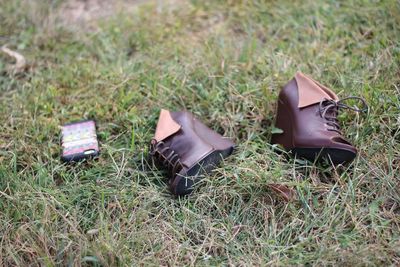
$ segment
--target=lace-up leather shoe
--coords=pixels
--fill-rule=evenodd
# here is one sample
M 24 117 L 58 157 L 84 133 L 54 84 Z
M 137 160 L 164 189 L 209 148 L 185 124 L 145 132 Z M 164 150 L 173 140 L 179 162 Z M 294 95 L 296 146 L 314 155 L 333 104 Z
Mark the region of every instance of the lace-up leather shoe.
M 177 195 L 184 195 L 190 193 L 193 189 L 194 184 L 205 174 L 213 170 L 222 159 L 228 156 L 232 153 L 235 144 L 230 140 L 223 137 L 202 123 L 190 113 L 185 111 L 177 112 L 172 112 L 165 110 L 161 111 L 154 138 L 151 142 L 151 154 L 157 162 L 169 171 L 169 185 L 172 192 Z
M 334 92 L 311 78 L 299 72 L 298 72 L 292 80 L 284 86 L 279 95 L 276 122 L 276 127 L 282 129 L 283 133 L 272 135 L 272 143 L 282 145 L 286 151 L 290 151 L 299 157 L 305 158 L 311 161 L 315 161 L 316 159 L 327 158 L 335 164 L 350 162 L 355 158 L 357 151 L 353 145 L 343 137 L 337 118 L 339 110 L 344 108 L 356 111 L 363 111 L 367 109 L 367 105 L 363 99 L 356 97 L 350 97 L 340 100 Z M 355 99 L 361 101 L 364 107 L 363 109 L 354 108 L 344 104 L 347 99 Z

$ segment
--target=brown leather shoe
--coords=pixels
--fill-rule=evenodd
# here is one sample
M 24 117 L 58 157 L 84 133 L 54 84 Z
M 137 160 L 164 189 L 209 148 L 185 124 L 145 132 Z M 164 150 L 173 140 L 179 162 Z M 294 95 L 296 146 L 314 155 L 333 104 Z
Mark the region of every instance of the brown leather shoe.
M 161 111 L 154 138 L 151 142 L 151 154 L 161 165 L 169 170 L 170 179 L 169 183 L 171 191 L 177 195 L 182 195 L 190 193 L 193 189 L 193 185 L 200 180 L 200 176 L 210 172 L 224 158 L 230 155 L 233 151 L 234 143 L 228 139 L 224 138 L 203 124 L 190 113 L 185 111 L 177 112 L 172 112 L 165 110 Z
M 299 72 L 298 72 L 292 80 L 284 86 L 279 95 L 276 123 L 276 127 L 283 130 L 283 133 L 272 135 L 272 143 L 282 145 L 287 151 L 291 151 L 299 157 L 305 158 L 312 161 L 323 158 L 328 158 L 335 164 L 343 163 L 351 161 L 355 158 L 357 152 L 356 148 L 343 137 L 341 133 L 337 118 L 338 110 L 344 108 L 360 111 L 367 109 L 365 101 L 357 97 L 350 97 L 340 100 L 334 92 L 311 78 Z M 349 99 L 361 100 L 364 106 L 363 110 L 347 106 L 342 102 Z

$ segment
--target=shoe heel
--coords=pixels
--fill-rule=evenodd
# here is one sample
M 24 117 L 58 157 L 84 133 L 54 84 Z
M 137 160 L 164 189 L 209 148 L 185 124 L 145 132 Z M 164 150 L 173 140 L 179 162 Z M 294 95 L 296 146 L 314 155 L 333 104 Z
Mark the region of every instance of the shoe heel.
M 284 101 L 280 100 L 278 100 L 278 104 L 276 122 L 275 127 L 280 129 L 284 132 L 283 133 L 275 134 L 272 135 L 271 143 L 275 144 L 279 144 L 283 146 L 286 150 L 289 150 L 293 148 L 292 136 L 292 123 L 290 111 L 288 110 L 288 106 Z

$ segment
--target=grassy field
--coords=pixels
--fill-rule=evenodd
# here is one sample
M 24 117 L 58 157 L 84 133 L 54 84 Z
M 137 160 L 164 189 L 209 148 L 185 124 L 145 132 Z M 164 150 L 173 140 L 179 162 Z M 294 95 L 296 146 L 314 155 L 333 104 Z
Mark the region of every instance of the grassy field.
M 0 58 L 0 266 L 54 266 L 219 265 L 243 266 L 258 265 L 334 265 L 357 266 L 400 265 L 400 3 L 394 0 L 302 1 L 217 1 L 213 0 L 131 1 L 105 8 L 106 12 L 87 11 L 85 19 L 71 19 L 71 7 L 60 1 L 0 0 L 0 43 L 24 55 L 28 63 L 26 71 L 17 75 L 6 71 L 14 61 L 3 53 Z M 277 97 L 281 86 L 291 79 L 298 69 L 330 87 L 341 97 L 354 95 L 365 98 L 371 108 L 368 116 L 343 111 L 340 117 L 345 134 L 359 149 L 359 155 L 351 165 L 335 167 L 292 160 L 274 152 L 270 142 Z M 189 197 L 177 199 L 168 192 L 163 172 L 158 171 L 149 160 L 149 146 L 161 108 L 191 111 L 216 131 L 233 138 L 238 145 L 236 152 Z M 60 125 L 84 118 L 96 118 L 102 156 L 97 160 L 71 166 L 60 163 Z M 268 187 L 268 183 L 280 183 L 294 188 L 297 198 L 287 203 Z

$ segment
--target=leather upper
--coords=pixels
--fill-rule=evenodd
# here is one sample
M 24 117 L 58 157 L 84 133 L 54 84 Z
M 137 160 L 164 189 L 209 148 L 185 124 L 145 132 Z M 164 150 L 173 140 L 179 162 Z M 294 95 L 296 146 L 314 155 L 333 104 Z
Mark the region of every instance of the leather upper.
M 195 119 L 190 113 L 186 112 L 172 112 L 171 115 L 174 120 L 180 125 L 181 125 L 181 129 L 169 139 L 165 140 L 165 143 L 178 153 L 181 159 L 183 165 L 188 168 L 196 163 L 197 161 L 213 151 L 214 150 L 213 146 L 207 143 L 195 130 Z
M 356 152 L 356 149 L 337 132 L 329 130 L 326 119 L 320 116 L 319 104 L 322 100 L 327 99 L 338 100 L 338 97 L 327 87 L 323 86 L 302 74 L 298 73 L 294 79 L 284 86 L 279 95 L 279 106 L 286 109 L 280 112 L 286 113 L 285 119 L 276 123 L 284 126 L 282 128 L 291 129 L 291 134 L 283 135 L 286 139 L 291 138 L 285 143 L 292 147 L 284 147 L 288 150 L 296 147 L 313 148 L 319 148 L 323 147 L 330 148 L 339 148 L 349 150 Z
M 155 135 L 156 142 L 162 141 L 177 153 L 184 168 L 180 173 L 183 174 L 200 160 L 215 150 L 223 150 L 234 145 L 232 141 L 223 137 L 203 124 L 190 113 L 185 111 L 177 112 L 171 112 L 166 110 L 162 110 L 160 116 Z

